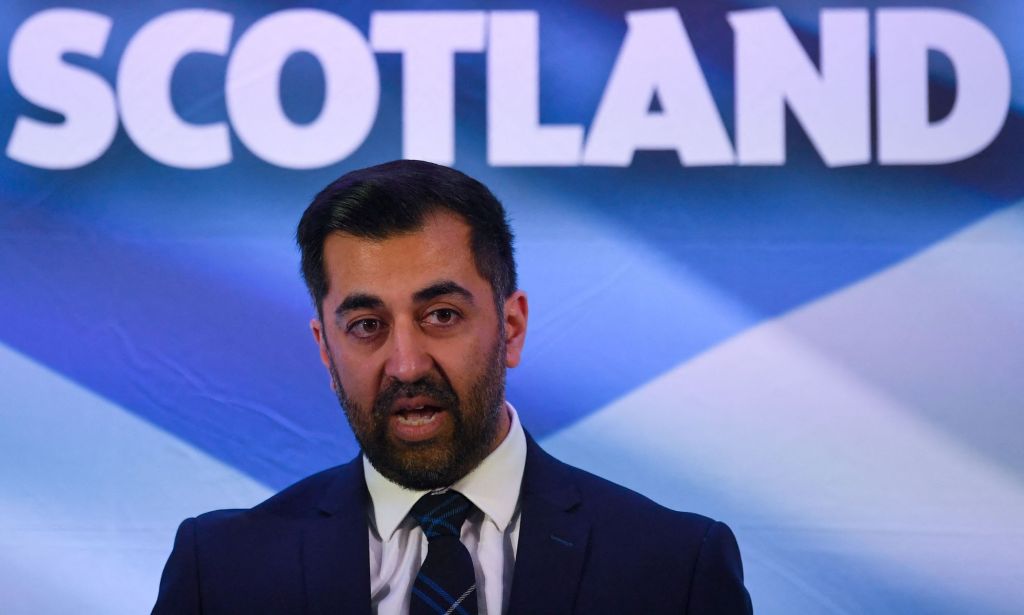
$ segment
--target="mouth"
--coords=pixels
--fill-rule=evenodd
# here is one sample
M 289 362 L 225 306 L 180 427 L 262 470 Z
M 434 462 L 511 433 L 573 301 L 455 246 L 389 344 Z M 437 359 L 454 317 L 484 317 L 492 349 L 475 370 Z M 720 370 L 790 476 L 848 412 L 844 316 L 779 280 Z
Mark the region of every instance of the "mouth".
M 395 415 L 399 423 L 410 425 L 422 425 L 431 422 L 442 409 L 432 406 L 422 405 L 406 409 L 396 411 Z
M 392 412 L 392 433 L 401 440 L 412 442 L 427 440 L 438 434 L 445 422 L 446 411 L 432 400 L 424 398 L 400 399 L 394 406 Z

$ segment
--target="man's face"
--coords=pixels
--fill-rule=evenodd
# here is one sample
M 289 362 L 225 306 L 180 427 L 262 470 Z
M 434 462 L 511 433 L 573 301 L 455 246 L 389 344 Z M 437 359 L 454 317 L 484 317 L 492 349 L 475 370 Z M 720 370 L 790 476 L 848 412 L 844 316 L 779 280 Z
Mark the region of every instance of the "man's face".
M 470 228 L 459 218 L 446 212 L 428 216 L 420 230 L 379 241 L 334 233 L 324 243 L 324 265 L 330 289 L 322 304 L 323 320 L 311 323 L 321 355 L 357 440 L 374 467 L 394 482 L 416 490 L 450 485 L 475 467 L 504 438 L 510 422 L 504 406 L 504 369 L 518 364 L 526 327 L 527 306 L 525 295 L 519 291 L 505 301 L 501 315 L 496 308 L 490 283 L 478 274 L 470 248 Z

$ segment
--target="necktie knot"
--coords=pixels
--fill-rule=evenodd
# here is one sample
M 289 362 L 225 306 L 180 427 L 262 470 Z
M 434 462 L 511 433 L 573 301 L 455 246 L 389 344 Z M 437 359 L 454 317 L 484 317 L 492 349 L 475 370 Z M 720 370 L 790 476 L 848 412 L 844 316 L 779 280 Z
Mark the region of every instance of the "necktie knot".
M 449 490 L 441 493 L 429 493 L 421 497 L 413 506 L 410 514 L 418 522 L 429 542 L 441 536 L 448 536 L 459 537 L 463 523 L 473 509 L 472 503 L 463 495 L 455 491 Z

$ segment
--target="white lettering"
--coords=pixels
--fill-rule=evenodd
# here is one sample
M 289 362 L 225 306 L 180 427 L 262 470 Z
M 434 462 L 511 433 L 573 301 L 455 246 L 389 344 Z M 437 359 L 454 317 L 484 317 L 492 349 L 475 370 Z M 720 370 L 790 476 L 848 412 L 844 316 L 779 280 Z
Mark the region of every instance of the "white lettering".
M 487 99 L 488 163 L 498 166 L 573 166 L 579 164 L 583 130 L 579 125 L 540 125 L 539 113 L 539 21 L 537 13 L 522 11 L 496 11 L 491 13 L 490 20 L 487 63 L 488 94 Z
M 397 52 L 403 54 L 403 154 L 405 158 L 425 160 L 450 165 L 455 160 L 454 57 L 455 52 L 482 52 L 485 46 L 485 13 L 477 11 L 398 11 L 372 14 L 370 33 L 371 44 L 377 52 Z
M 6 152 L 11 159 L 43 169 L 70 169 L 83 166 L 99 158 L 108 149 L 116 134 L 118 122 L 114 93 L 105 80 L 89 71 L 63 62 L 63 54 L 73 52 L 96 58 L 103 54 L 112 24 L 111 19 L 99 13 L 73 9 L 51 9 L 35 14 L 23 23 L 14 34 L 9 50 L 9 69 L 12 84 L 24 98 L 36 105 L 63 115 L 65 120 L 57 125 L 22 116 L 17 118 Z
M 877 33 L 878 159 L 881 164 L 938 164 L 962 160 L 982 150 L 999 134 L 1007 115 L 1010 99 L 1010 75 L 1007 59 L 997 39 L 986 27 L 970 17 L 944 9 L 879 9 L 877 13 Z M 928 116 L 928 50 L 941 51 L 953 64 L 956 86 L 956 97 L 952 110 L 942 119 L 930 123 Z
M 786 161 L 785 109 L 787 104 L 828 166 L 863 164 L 871 160 L 869 100 L 869 50 L 868 12 L 862 9 L 821 11 L 820 75 L 777 8 L 768 8 L 729 13 L 728 20 L 735 32 L 735 66 L 736 144 L 739 163 L 746 165 L 781 165 Z
M 229 61 L 226 82 L 226 101 L 231 122 L 240 140 L 255 154 L 268 162 L 285 168 L 304 169 L 323 167 L 343 159 L 360 146 L 373 125 L 378 106 L 380 85 L 376 62 L 372 52 L 359 31 L 348 22 L 331 13 L 313 9 L 294 9 L 277 12 L 261 19 L 248 29 L 239 40 Z M 286 116 L 279 97 L 281 71 L 287 59 L 297 52 L 308 52 L 318 60 L 323 70 L 326 83 L 324 103 L 318 117 L 307 125 L 297 125 Z
M 225 121 L 199 127 L 183 121 L 173 107 L 170 88 L 174 70 L 182 58 L 191 53 L 228 54 L 233 18 L 227 13 L 199 8 L 167 13 L 147 23 L 128 43 L 118 70 L 118 98 L 124 128 L 136 145 L 154 160 L 170 166 L 191 169 L 209 168 L 229 163 L 232 157 L 228 125 Z
M 628 30 L 588 135 L 583 160 L 588 165 L 629 166 L 637 149 L 675 149 L 683 165 L 716 165 L 733 164 L 734 157 L 731 145 L 678 12 L 674 8 L 627 12 Z M 649 112 L 650 101 L 657 95 L 662 111 Z
M 728 13 L 734 34 L 735 152 L 677 9 L 628 11 L 625 35 L 590 126 L 541 123 L 539 16 L 535 11 L 406 11 L 370 13 L 370 44 L 355 26 L 333 13 L 315 9 L 282 10 L 254 23 L 231 50 L 233 15 L 210 9 L 179 9 L 155 17 L 131 37 L 118 66 L 116 87 L 66 55 L 103 58 L 113 22 L 103 13 L 74 9 L 46 9 L 27 19 L 14 33 L 7 55 L 13 88 L 30 104 L 59 118 L 23 114 L 16 118 L 5 151 L 10 159 L 44 169 L 73 169 L 102 157 L 116 136 L 120 113 L 128 137 L 151 159 L 178 168 L 203 170 L 232 162 L 232 130 L 244 146 L 271 165 L 295 169 L 320 168 L 344 159 L 362 144 L 375 123 L 381 90 L 374 51 L 403 55 L 402 155 L 451 165 L 456 160 L 456 53 L 486 53 L 487 160 L 495 166 L 629 166 L 639 150 L 674 150 L 682 165 L 784 165 L 788 108 L 828 167 L 871 162 L 871 101 L 876 103 L 875 137 L 880 164 L 943 164 L 968 158 L 987 147 L 1000 133 L 1010 107 L 1011 89 L 1008 59 L 996 37 L 978 20 L 944 8 L 880 9 L 876 12 L 876 99 L 870 100 L 870 13 L 866 8 L 821 10 L 817 66 L 776 7 Z M 228 119 L 196 124 L 178 114 L 172 98 L 175 70 L 192 53 L 227 57 L 224 91 Z M 280 91 L 283 67 L 297 53 L 310 53 L 324 73 L 325 93 L 316 118 L 295 122 L 286 115 Z M 929 117 L 929 55 L 945 55 L 952 67 L 953 108 L 934 122 Z

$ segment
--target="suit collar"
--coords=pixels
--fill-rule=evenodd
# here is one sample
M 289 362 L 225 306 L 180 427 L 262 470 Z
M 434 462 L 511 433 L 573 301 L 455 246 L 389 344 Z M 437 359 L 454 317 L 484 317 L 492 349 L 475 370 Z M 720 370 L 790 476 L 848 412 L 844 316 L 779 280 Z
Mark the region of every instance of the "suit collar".
M 583 569 L 591 524 L 579 508 L 582 499 L 579 490 L 570 478 L 568 467 L 550 456 L 526 433 L 527 453 L 520 498 L 521 516 L 517 555 L 507 612 L 512 615 L 519 614 L 567 613 L 572 611 Z M 318 514 L 307 522 L 303 538 L 303 555 L 309 613 L 370 614 L 367 515 L 368 496 L 361 462 L 359 457 L 338 469 L 336 476 L 318 504 Z
M 580 490 L 570 478 L 567 466 L 545 452 L 526 431 L 527 455 L 521 491 L 524 497 L 538 497 L 556 509 L 562 511 L 570 511 L 581 502 Z
M 319 511 L 327 515 L 361 515 L 365 516 L 367 496 L 366 486 L 360 455 L 349 462 L 334 469 L 335 475 L 317 504 Z
M 591 523 L 579 509 L 581 498 L 578 487 L 570 480 L 567 466 L 546 454 L 527 433 L 527 456 L 521 492 L 521 522 L 516 561 L 508 609 L 509 614 L 526 613 L 567 613 L 572 611 L 585 560 Z
M 306 584 L 308 613 L 342 613 L 360 615 L 370 615 L 368 542 L 367 523 L 367 492 L 361 463 L 358 457 L 347 464 L 338 467 L 333 481 L 319 502 L 317 514 L 305 521 L 302 546 L 303 567 Z

